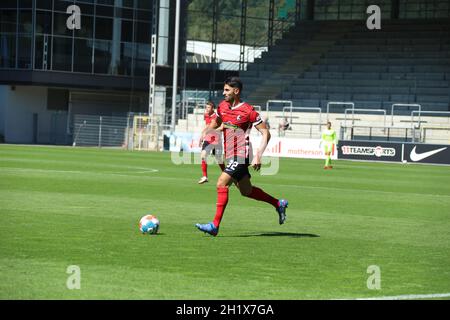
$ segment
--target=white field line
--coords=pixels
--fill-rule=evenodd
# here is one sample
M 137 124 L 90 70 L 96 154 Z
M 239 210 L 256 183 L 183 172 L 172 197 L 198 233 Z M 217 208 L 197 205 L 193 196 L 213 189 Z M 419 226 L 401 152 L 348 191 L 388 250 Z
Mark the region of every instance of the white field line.
M 446 298 L 450 297 L 450 293 L 442 293 L 438 294 L 419 294 L 392 296 L 379 297 L 369 298 L 358 298 L 355 300 L 406 300 L 427 299 Z
M 1 171 L 10 172 L 40 172 L 63 173 L 81 174 L 86 173 L 92 174 L 111 175 L 121 175 L 134 174 L 139 173 L 137 174 L 148 173 L 156 173 L 160 170 L 146 168 L 128 167 L 134 169 L 138 169 L 140 171 L 135 171 L 103 172 L 92 172 L 86 171 L 64 170 L 44 169 L 22 168 L 4 167 L 6 168 L 0 168 L 0 173 Z
M 278 186 L 294 188 L 303 189 L 301 188 L 308 189 L 316 189 L 331 190 L 336 191 L 365 192 L 371 193 L 390 194 L 404 195 L 417 196 L 423 196 L 444 197 L 450 197 L 450 195 L 429 194 L 427 193 L 413 193 L 403 192 L 383 191 L 379 190 L 357 189 L 342 188 L 330 187 L 309 186 L 305 185 L 294 185 L 280 184 L 276 184 L 276 186 Z M 263 185 L 263 183 L 260 184 Z

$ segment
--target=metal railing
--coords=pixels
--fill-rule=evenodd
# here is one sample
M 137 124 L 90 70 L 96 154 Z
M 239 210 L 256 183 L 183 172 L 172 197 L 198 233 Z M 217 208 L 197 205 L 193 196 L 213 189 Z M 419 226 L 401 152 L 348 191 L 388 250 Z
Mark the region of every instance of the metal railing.
M 122 147 L 125 143 L 127 139 L 127 128 L 128 124 L 127 117 L 102 116 L 86 115 L 80 115 L 76 114 L 74 117 L 74 127 L 75 131 L 74 138 L 72 145 L 75 146 L 85 146 L 108 147 Z
M 388 124 L 388 112 L 390 111 L 385 109 L 355 108 L 355 102 L 348 102 L 330 101 L 327 105 L 327 122 L 329 119 L 331 105 L 352 106 L 344 110 L 344 121 L 340 123 L 341 133 L 341 139 L 345 135 L 349 138 L 370 140 L 414 142 L 419 141 L 428 143 L 445 141 L 450 144 L 450 111 L 423 111 L 421 105 L 416 103 L 412 104 L 400 103 L 392 104 L 390 112 L 391 119 Z M 312 137 L 314 126 L 318 126 L 319 132 L 322 125 L 322 108 L 293 107 L 293 101 L 287 100 L 268 100 L 266 104 L 266 111 L 268 117 L 271 110 L 271 106 L 275 104 L 283 105 L 282 110 L 282 117 L 295 125 L 289 133 L 290 136 L 309 134 Z M 395 111 L 402 107 L 415 108 L 418 110 L 412 110 L 410 124 L 401 125 L 400 123 L 395 124 L 394 120 Z M 318 122 L 308 119 L 310 123 L 296 123 L 292 120 L 297 117 L 294 113 L 305 111 L 318 111 Z M 438 115 L 447 116 L 441 122 L 431 121 L 430 125 L 424 126 L 423 115 L 440 116 Z M 360 119 L 356 119 L 355 114 L 362 114 L 369 117 Z M 404 119 L 399 119 L 403 122 L 410 122 Z M 309 130 L 302 130 L 309 125 Z M 371 123 L 377 123 L 381 125 L 374 125 Z M 356 120 L 364 120 L 357 123 Z M 372 116 L 379 116 L 375 118 Z
M 354 108 L 355 110 L 355 106 L 354 102 L 345 102 L 331 101 L 327 103 L 326 111 L 327 115 L 327 122 L 329 119 L 329 114 L 330 106 L 335 105 L 344 106 L 351 106 L 353 110 Z
M 341 126 L 340 131 L 340 139 L 343 140 L 368 141 L 372 141 L 409 142 L 413 141 L 414 133 L 411 128 L 396 128 L 388 126 L 357 126 L 353 125 L 348 127 Z
M 259 113 L 261 113 L 261 111 L 262 109 L 260 105 L 253 105 L 254 109 Z
M 283 110 L 283 119 L 286 118 L 286 114 L 285 116 L 286 111 L 289 111 L 290 115 L 290 123 L 292 123 L 293 117 L 293 112 L 294 110 L 298 110 L 299 112 L 306 111 L 318 111 L 318 121 L 316 124 L 318 125 L 319 131 L 321 130 L 322 122 L 322 109 L 318 107 L 294 107 L 290 106 L 288 107 L 284 107 Z
M 422 143 L 423 142 L 426 130 L 450 130 L 450 111 L 429 111 L 417 110 L 413 110 L 411 113 L 411 130 L 414 132 L 413 137 L 413 142 L 416 142 L 416 131 L 418 131 L 419 135 L 419 139 Z M 445 123 L 446 127 L 442 126 L 431 128 L 433 127 L 425 128 L 423 137 L 421 128 L 422 126 L 421 116 L 424 115 L 428 115 L 448 115 L 448 120 L 446 124 Z M 416 114 L 418 115 L 418 119 L 417 124 L 415 127 L 414 122 L 415 124 L 414 115 Z
M 391 110 L 391 126 L 395 125 L 394 124 L 394 116 L 395 108 L 398 107 L 407 107 L 408 109 L 411 108 L 418 108 L 419 114 L 419 124 L 420 122 L 420 111 L 422 110 L 422 106 L 419 104 L 407 104 L 395 103 L 397 104 L 393 104 Z
M 188 116 L 191 112 L 194 116 L 195 115 L 197 114 L 197 110 L 201 108 L 205 108 L 207 100 L 204 98 L 198 98 L 190 97 L 186 100 L 185 100 L 181 103 L 181 107 L 182 109 L 180 119 L 186 120 L 186 129 L 188 129 L 189 125 Z M 198 119 L 196 115 L 195 118 L 195 125 L 198 126 Z
M 355 113 L 356 112 L 372 112 L 379 113 L 383 114 L 384 118 L 384 126 L 382 127 L 386 128 L 386 120 L 387 114 L 385 109 L 363 109 L 355 108 L 351 108 L 349 109 L 345 109 L 344 116 L 344 127 L 347 127 L 347 117 L 348 111 L 351 111 L 352 113 L 352 126 L 354 125 L 355 117 L 354 119 Z
M 269 115 L 270 107 L 271 104 L 282 104 L 284 108 L 286 104 L 290 107 L 292 108 L 293 106 L 293 102 L 289 100 L 268 100 L 266 103 L 266 113 L 267 117 Z

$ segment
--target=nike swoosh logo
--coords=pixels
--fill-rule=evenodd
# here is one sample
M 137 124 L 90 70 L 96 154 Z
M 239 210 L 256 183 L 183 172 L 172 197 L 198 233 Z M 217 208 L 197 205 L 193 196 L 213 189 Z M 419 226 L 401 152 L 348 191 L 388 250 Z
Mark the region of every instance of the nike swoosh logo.
M 416 148 L 418 147 L 414 147 L 414 148 L 411 152 L 410 157 L 413 162 L 417 162 L 432 156 L 447 149 L 447 147 L 435 150 L 429 151 L 430 152 L 420 153 L 421 154 L 416 153 Z

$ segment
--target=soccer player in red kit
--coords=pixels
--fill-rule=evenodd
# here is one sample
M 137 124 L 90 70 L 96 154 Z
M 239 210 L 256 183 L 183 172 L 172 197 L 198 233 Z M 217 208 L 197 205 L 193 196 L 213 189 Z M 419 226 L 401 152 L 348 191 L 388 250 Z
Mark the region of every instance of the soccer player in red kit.
M 202 131 L 200 140 L 198 145 L 202 147 L 201 156 L 201 165 L 203 177 L 197 183 L 202 184 L 208 182 L 207 166 L 207 156 L 211 153 L 215 156 L 216 160 L 220 167 L 222 171 L 225 169 L 223 162 L 222 155 L 222 147 L 221 134 L 215 130 L 208 129 L 212 120 L 217 118 L 217 115 L 215 111 L 215 105 L 211 100 L 206 104 L 204 118 L 206 126 Z
M 224 144 L 225 150 L 226 167 L 218 179 L 217 184 L 217 197 L 216 212 L 214 221 L 206 224 L 195 224 L 199 230 L 214 236 L 218 234 L 221 221 L 228 202 L 229 186 L 233 183 L 237 186 L 243 196 L 271 204 L 276 210 L 279 216 L 279 224 L 284 224 L 286 217 L 286 209 L 288 206 L 288 201 L 283 199 L 277 199 L 266 193 L 261 189 L 252 185 L 250 180 L 251 176 L 248 169 L 250 165 L 258 172 L 261 167 L 261 159 L 262 155 L 265 150 L 270 139 L 270 133 L 265 124 L 261 119 L 259 115 L 250 104 L 241 101 L 240 96 L 243 88 L 242 83 L 238 77 L 231 77 L 225 81 L 223 94 L 225 99 L 220 104 L 217 110 L 217 118 L 212 120 L 209 126 L 211 130 L 223 125 Z M 253 125 L 262 135 L 262 142 L 251 162 L 250 159 L 253 154 L 248 136 Z

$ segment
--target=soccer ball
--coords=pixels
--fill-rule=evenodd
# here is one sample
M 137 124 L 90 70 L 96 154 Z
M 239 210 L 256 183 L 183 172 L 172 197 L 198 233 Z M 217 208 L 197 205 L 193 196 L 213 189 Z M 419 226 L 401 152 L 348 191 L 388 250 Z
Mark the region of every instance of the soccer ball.
M 140 231 L 144 234 L 156 234 L 158 231 L 160 223 L 156 216 L 152 215 L 145 215 L 140 219 L 139 226 Z

